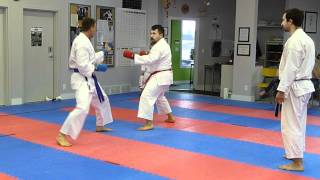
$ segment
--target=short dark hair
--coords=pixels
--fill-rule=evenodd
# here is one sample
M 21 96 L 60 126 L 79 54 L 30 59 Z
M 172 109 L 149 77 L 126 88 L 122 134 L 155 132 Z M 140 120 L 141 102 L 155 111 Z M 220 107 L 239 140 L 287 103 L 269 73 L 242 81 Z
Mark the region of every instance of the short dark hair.
M 94 19 L 90 18 L 84 18 L 81 25 L 82 25 L 81 27 L 81 31 L 85 32 L 89 30 L 90 30 L 90 28 L 95 26 L 96 22 Z
M 164 29 L 162 25 L 153 25 L 151 28 L 153 31 L 158 30 L 158 32 L 164 36 Z
M 298 27 L 301 27 L 303 23 L 304 19 L 304 12 L 296 8 L 292 8 L 294 9 L 289 9 L 285 11 L 285 16 L 287 21 L 289 21 L 291 19 L 293 24 Z

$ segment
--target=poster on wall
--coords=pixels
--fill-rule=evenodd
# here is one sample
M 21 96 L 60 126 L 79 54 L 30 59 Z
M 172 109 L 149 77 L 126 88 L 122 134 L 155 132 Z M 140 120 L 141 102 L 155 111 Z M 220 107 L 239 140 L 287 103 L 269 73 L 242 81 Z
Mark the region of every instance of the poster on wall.
M 238 38 L 238 42 L 249 42 L 250 38 L 250 27 L 239 27 Z
M 41 27 L 32 27 L 31 30 L 31 45 L 32 47 L 37 46 L 42 46 L 42 36 L 43 28 Z
M 115 8 L 111 7 L 96 6 L 96 10 L 97 27 L 96 42 L 96 49 L 98 50 L 103 48 L 107 45 L 106 44 L 110 47 L 111 51 L 109 51 L 107 56 L 105 58 L 104 63 L 109 65 L 110 66 L 114 66 L 115 48 L 114 50 L 115 44 L 115 28 L 114 24 L 115 20 Z
M 237 56 L 250 56 L 250 51 L 251 45 L 249 44 L 237 44 Z
M 70 4 L 70 48 L 71 46 L 73 41 L 77 35 L 79 35 L 81 27 L 82 20 L 87 17 L 92 17 L 90 16 L 91 12 L 91 7 L 88 5 L 74 4 Z
M 304 28 L 306 33 L 317 33 L 317 23 L 318 13 L 316 12 L 312 12 L 306 11 L 305 14 L 305 21 Z

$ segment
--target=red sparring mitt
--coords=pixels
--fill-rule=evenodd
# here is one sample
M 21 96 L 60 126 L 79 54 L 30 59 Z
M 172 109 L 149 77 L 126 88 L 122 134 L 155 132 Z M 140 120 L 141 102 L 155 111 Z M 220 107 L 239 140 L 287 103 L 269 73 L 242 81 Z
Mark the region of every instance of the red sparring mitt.
M 140 51 L 139 55 L 141 56 L 149 54 L 145 51 Z
M 123 57 L 131 59 L 134 59 L 134 53 L 132 51 L 126 50 L 123 52 Z

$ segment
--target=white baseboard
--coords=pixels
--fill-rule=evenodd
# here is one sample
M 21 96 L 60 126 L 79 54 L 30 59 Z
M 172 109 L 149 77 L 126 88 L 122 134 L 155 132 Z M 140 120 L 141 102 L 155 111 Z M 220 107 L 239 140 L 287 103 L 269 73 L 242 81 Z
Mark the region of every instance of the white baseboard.
M 241 101 L 254 102 L 255 100 L 255 96 L 248 96 L 240 95 L 232 94 L 231 97 L 232 100 L 237 100 Z
M 140 90 L 140 88 L 138 87 L 131 87 L 130 92 L 139 92 Z
M 11 101 L 11 105 L 19 105 L 23 104 L 23 99 L 21 98 L 12 98 Z
M 75 98 L 75 94 L 73 93 L 64 93 L 62 94 L 61 95 L 62 99 L 74 99 Z
M 106 94 L 110 95 L 114 94 L 118 94 L 131 92 L 132 87 L 131 86 L 130 84 L 115 84 L 111 85 L 103 86 L 101 87 L 105 90 Z

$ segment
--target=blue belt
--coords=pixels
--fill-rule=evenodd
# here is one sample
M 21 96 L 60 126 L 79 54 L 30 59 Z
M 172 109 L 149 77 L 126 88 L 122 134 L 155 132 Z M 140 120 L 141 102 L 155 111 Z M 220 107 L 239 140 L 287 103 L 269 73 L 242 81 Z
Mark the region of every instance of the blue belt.
M 98 80 L 95 74 L 93 72 L 92 77 L 93 78 L 96 90 L 100 103 L 104 102 L 105 98 L 104 100 L 104 96 L 102 92 L 101 88 L 98 83 Z M 79 70 L 77 69 L 73 69 L 74 72 L 79 73 Z M 85 77 L 86 81 L 88 81 L 87 77 Z

